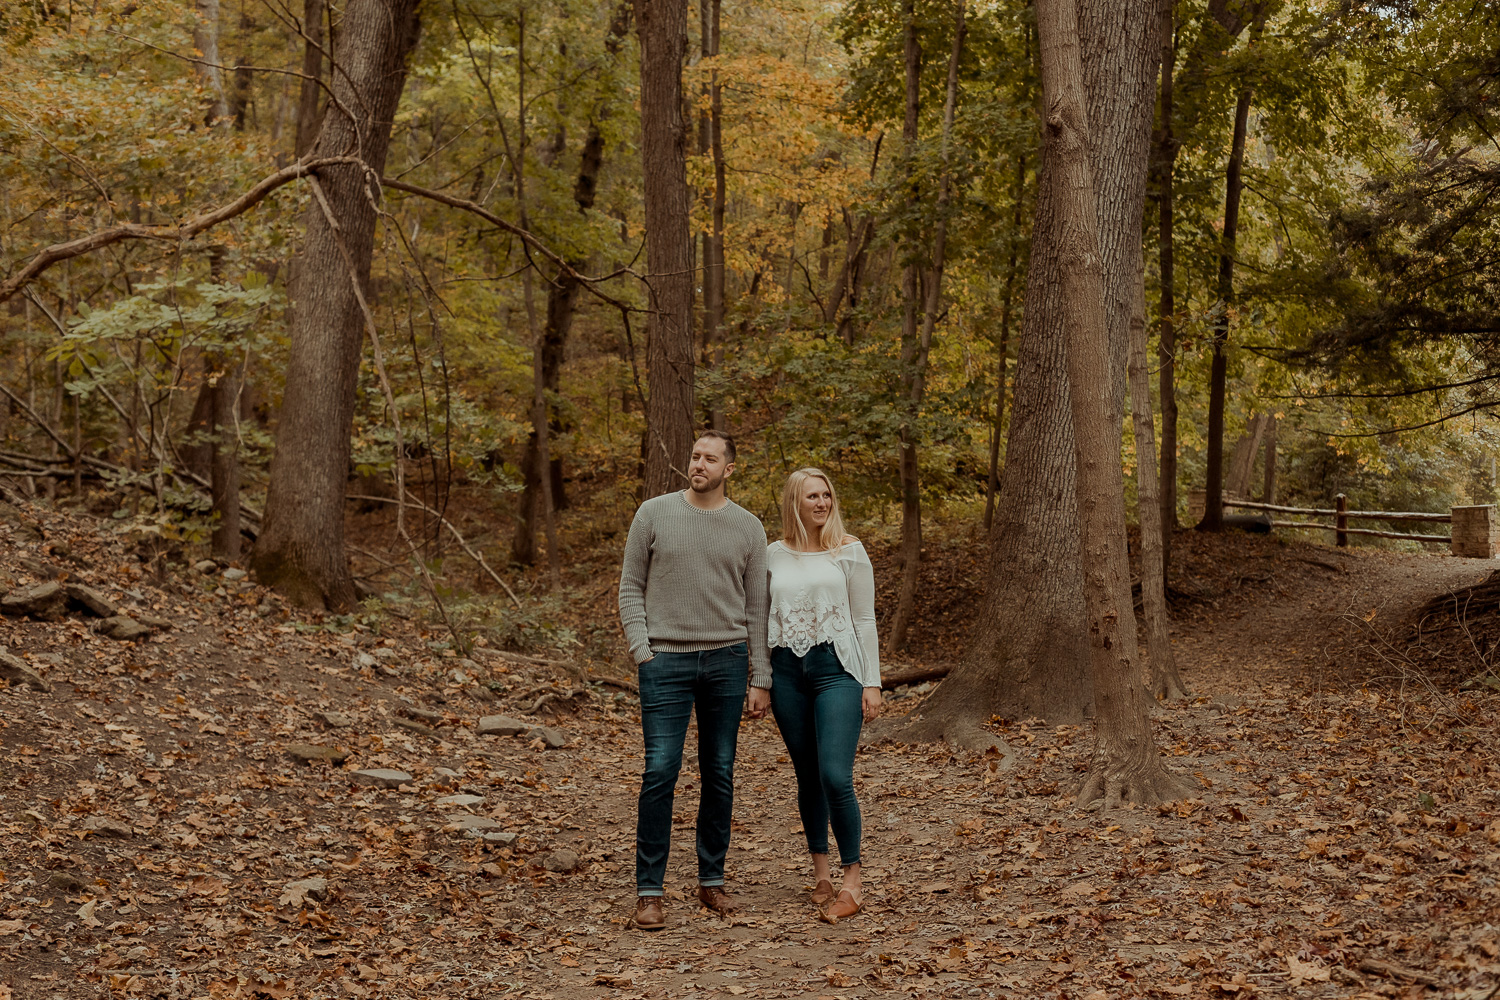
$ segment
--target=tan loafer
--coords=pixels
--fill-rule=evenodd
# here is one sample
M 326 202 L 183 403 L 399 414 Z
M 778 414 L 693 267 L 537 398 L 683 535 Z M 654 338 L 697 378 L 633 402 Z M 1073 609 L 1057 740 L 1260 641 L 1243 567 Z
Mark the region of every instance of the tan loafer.
M 824 879 L 817 881 L 810 898 L 813 904 L 820 907 L 824 906 L 834 900 L 835 893 L 831 880 Z
M 659 931 L 665 927 L 665 919 L 663 905 L 663 896 L 638 896 L 634 919 L 636 928 L 643 931 Z
M 841 920 L 859 913 L 862 908 L 862 902 L 858 900 L 848 890 L 841 890 L 827 908 L 820 912 L 821 918 L 831 924 L 835 924 Z
M 728 917 L 737 910 L 737 905 L 734 899 L 724 891 L 722 886 L 699 886 L 698 897 L 703 906 L 724 917 Z

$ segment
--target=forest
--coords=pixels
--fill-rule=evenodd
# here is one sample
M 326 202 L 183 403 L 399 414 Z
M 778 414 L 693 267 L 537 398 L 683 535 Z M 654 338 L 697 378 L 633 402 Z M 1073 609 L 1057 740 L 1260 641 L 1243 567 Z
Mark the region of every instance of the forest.
M 888 995 L 1495 995 L 1495 759 L 1500 527 L 1476 561 L 1414 522 L 1495 516 L 1500 366 L 1500 6 L 1478 0 L 554 0 L 4 0 L 0 14 L 0 642 L 0 757 L 20 780 L 0 800 L 0 944 L 0 996 L 577 995 Z M 702 958 L 680 959 L 692 936 L 637 951 L 614 900 L 639 749 L 638 688 L 614 605 L 627 530 L 641 501 L 686 487 L 687 454 L 703 428 L 732 433 L 740 454 L 728 493 L 776 534 L 783 480 L 810 465 L 836 479 L 845 522 L 872 551 L 887 703 L 859 760 L 888 841 L 886 909 L 863 929 L 778 930 L 788 972 L 741 980 L 734 959 L 776 916 L 704 931 Z M 783 854 L 795 850 L 772 731 L 745 722 L 756 820 Z M 387 878 L 415 879 L 435 941 L 361 953 L 373 940 L 422 934 L 377 895 Z M 504 841 L 414 817 L 445 792 L 510 834 Z M 1127 891 L 1127 872 L 1198 881 L 1196 914 Z M 150 927 L 146 887 L 174 884 L 191 928 Z M 497 753 L 473 721 L 499 710 L 536 720 Z M 297 818 L 319 798 L 355 813 L 317 835 Z M 1215 823 L 1250 845 L 1220 867 Z M 1215 952 L 1202 917 L 1229 906 Z M 489 978 L 463 965 L 480 942 Z M 265 905 L 236 899 L 260 878 Z

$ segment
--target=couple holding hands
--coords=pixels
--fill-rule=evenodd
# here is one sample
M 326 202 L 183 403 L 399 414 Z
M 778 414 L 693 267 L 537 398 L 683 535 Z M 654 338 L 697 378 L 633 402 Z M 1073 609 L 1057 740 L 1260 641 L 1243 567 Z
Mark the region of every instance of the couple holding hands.
M 878 715 L 881 704 L 880 673 L 875 629 L 873 568 L 859 540 L 845 534 L 831 480 L 817 468 L 791 473 L 782 491 L 781 538 L 767 546 L 761 520 L 725 497 L 725 482 L 735 469 L 735 442 L 723 432 L 705 431 L 692 446 L 688 489 L 655 497 L 641 505 L 630 527 L 619 588 L 619 609 L 630 651 L 638 666 L 645 759 L 638 807 L 635 926 L 644 931 L 664 928 L 663 896 L 675 791 L 690 716 L 697 711 L 701 795 L 697 818 L 698 898 L 704 906 L 724 916 L 736 908 L 725 888 L 724 866 L 731 832 L 734 762 L 740 718 L 773 714 L 795 771 L 799 809 L 813 866 L 813 903 L 830 923 L 856 914 L 862 906 L 860 871 L 861 814 L 853 786 L 853 762 L 862 724 Z M 835 890 L 828 852 L 830 822 L 840 853 L 843 883 Z

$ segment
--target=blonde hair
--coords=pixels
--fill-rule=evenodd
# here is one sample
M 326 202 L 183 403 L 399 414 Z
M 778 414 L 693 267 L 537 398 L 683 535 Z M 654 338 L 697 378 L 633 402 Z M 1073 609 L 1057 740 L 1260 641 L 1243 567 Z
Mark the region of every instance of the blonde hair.
M 831 495 L 831 507 L 829 515 L 820 532 L 816 547 L 821 550 L 835 549 L 843 544 L 845 537 L 837 495 L 829 476 L 818 468 L 806 467 L 795 471 L 788 476 L 782 491 L 781 507 L 783 539 L 798 549 L 805 549 L 809 541 L 808 532 L 800 517 L 799 510 L 802 486 L 808 479 L 819 478 L 825 483 Z

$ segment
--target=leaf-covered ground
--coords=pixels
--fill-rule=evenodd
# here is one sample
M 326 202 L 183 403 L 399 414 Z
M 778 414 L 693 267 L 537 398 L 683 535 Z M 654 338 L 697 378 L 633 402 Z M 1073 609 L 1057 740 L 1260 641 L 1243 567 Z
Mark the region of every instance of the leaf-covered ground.
M 489 652 L 462 659 L 432 646 L 442 635 L 393 616 L 352 629 L 293 616 L 262 588 L 181 567 L 158 579 L 93 522 L 14 511 L 0 527 L 0 570 L 22 586 L 55 567 L 175 626 L 134 644 L 103 638 L 76 612 L 58 622 L 4 620 L 0 640 L 51 685 L 0 689 L 0 997 L 816 997 L 1489 996 L 1500 978 L 1500 769 L 1494 750 L 1497 697 L 1422 673 L 1401 642 L 1402 616 L 1439 592 L 1482 580 L 1489 565 L 1435 556 L 1353 553 L 1271 540 L 1183 538 L 1176 595 L 1183 674 L 1198 697 L 1162 708 L 1156 736 L 1172 764 L 1198 784 L 1197 797 L 1168 807 L 1101 814 L 1075 809 L 1067 793 L 1089 750 L 1089 729 L 1018 720 L 995 724 L 1020 763 L 932 746 L 868 746 L 856 766 L 865 816 L 866 911 L 833 927 L 814 918 L 787 760 L 769 721 L 744 725 L 729 884 L 744 908 L 731 923 L 710 916 L 693 899 L 692 819 L 697 793 L 689 767 L 679 787 L 667 930 L 648 937 L 630 928 L 639 719 L 627 690 Z M 526 716 L 569 737 L 550 750 L 541 735 L 478 736 L 480 715 Z M 290 744 L 318 744 L 349 755 L 342 764 L 298 762 Z M 405 771 L 396 787 L 365 783 L 358 769 Z M 940 560 L 931 571 L 950 583 L 976 571 Z

